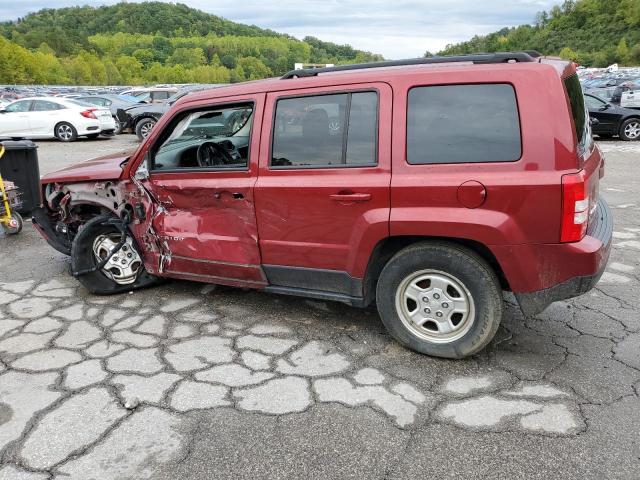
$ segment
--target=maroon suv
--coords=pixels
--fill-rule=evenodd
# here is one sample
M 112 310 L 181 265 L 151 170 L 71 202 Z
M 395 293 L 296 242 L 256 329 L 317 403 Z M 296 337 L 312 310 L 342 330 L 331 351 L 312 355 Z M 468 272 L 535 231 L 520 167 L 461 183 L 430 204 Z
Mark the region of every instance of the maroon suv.
M 554 301 L 579 295 L 594 287 L 605 267 L 611 246 L 612 218 L 606 203 L 598 197 L 598 185 L 605 169 L 601 153 L 593 141 L 575 65 L 529 51 L 427 59 L 294 71 L 281 78 L 240 84 L 190 94 L 174 104 L 134 153 L 95 159 L 43 177 L 43 206 L 34 214 L 34 223 L 53 248 L 71 256 L 72 272 L 89 291 L 104 295 L 148 286 L 165 277 L 261 289 L 270 292 L 339 301 L 361 307 L 375 303 L 388 330 L 399 342 L 422 353 L 456 359 L 479 352 L 494 337 L 503 313 L 502 291 L 513 291 L 525 315 L 537 314 Z

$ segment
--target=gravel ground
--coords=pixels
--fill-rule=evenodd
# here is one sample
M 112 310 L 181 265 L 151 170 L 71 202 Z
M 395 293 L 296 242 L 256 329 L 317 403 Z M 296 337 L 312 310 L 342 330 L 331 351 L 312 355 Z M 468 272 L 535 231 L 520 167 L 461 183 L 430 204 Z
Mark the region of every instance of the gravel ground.
M 615 215 L 615 241 L 609 267 L 597 289 L 580 298 L 555 304 L 536 318 L 524 319 L 509 296 L 506 314 L 496 338 L 483 353 L 463 361 L 442 360 L 414 354 L 390 340 L 373 309 L 361 310 L 337 304 L 178 281 L 145 291 L 111 297 L 92 297 L 67 274 L 68 259 L 49 248 L 28 222 L 21 236 L 0 238 L 0 350 L 0 479 L 94 479 L 311 478 L 500 478 L 637 479 L 640 466 L 640 318 L 637 300 L 640 293 L 640 143 L 601 142 L 607 157 L 606 177 L 600 187 Z M 39 141 L 41 172 L 49 172 L 76 161 L 138 145 L 132 135 L 103 140 L 85 140 L 72 144 Z

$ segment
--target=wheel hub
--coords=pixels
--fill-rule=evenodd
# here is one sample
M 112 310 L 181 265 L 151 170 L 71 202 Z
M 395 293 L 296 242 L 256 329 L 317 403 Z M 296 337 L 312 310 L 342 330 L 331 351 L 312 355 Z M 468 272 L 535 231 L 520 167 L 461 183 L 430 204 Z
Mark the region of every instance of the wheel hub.
M 135 282 L 139 273 L 142 268 L 142 262 L 140 257 L 133 244 L 131 237 L 127 237 L 126 241 L 122 248 L 111 257 L 101 271 L 106 276 L 121 285 L 127 285 Z M 119 233 L 111 233 L 113 234 L 101 235 L 96 238 L 93 245 L 93 250 L 96 260 L 99 262 L 105 259 L 115 248 L 120 241 L 121 237 Z
M 640 122 L 634 122 L 628 124 L 625 129 L 625 133 L 629 138 L 634 139 L 640 137 Z
M 433 270 L 426 270 L 410 275 L 401 282 L 396 293 L 396 309 L 401 320 L 410 331 L 420 338 L 436 343 L 450 343 L 464 336 L 472 326 L 475 313 L 473 300 L 468 290 L 458 279 L 447 273 Z

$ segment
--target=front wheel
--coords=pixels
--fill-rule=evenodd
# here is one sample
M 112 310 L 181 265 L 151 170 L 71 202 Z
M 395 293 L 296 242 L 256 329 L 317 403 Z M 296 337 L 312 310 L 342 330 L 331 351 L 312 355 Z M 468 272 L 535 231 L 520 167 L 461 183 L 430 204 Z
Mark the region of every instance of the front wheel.
M 627 141 L 635 141 L 640 140 L 640 119 L 636 118 L 632 118 L 623 122 L 621 126 L 619 135 L 622 140 Z
M 111 215 L 102 215 L 94 218 L 81 227 L 73 242 L 71 252 L 71 268 L 82 285 L 92 293 L 101 295 L 118 293 L 150 286 L 158 282 L 158 279 L 150 275 L 146 271 L 137 245 L 132 236 L 128 235 L 124 244 L 120 250 L 112 256 L 102 269 L 94 271 L 90 271 L 106 258 L 121 240 L 121 235 L 117 227 L 106 222 L 115 218 Z
M 114 135 L 118 135 L 122 133 L 123 127 L 122 123 L 118 120 L 116 116 L 112 117 L 114 118 L 115 124 Z
M 135 128 L 136 134 L 141 142 L 150 134 L 152 128 L 156 125 L 156 121 L 150 118 L 141 119 L 137 124 Z
M 411 246 L 397 253 L 385 266 L 378 281 L 376 297 L 379 312 L 382 320 L 390 334 L 403 345 L 418 352 L 439 357 L 460 359 L 474 354 L 485 348 L 497 331 L 502 317 L 503 307 L 500 284 L 496 274 L 482 258 L 466 248 L 451 244 L 426 242 Z

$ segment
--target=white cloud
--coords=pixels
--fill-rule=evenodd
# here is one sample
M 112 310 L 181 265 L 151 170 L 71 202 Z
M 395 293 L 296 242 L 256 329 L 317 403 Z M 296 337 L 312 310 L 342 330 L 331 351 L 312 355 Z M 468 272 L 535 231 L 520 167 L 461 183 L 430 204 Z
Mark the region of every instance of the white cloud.
M 220 0 L 181 0 L 189 6 L 239 22 L 253 24 L 302 38 L 308 35 L 342 44 L 349 44 L 357 48 L 383 54 L 386 58 L 404 58 L 420 56 L 427 50 L 434 52 L 443 48 L 446 44 L 459 42 L 470 38 L 474 35 L 486 34 L 504 27 L 533 22 L 536 13 L 562 2 L 558 0 L 486 0 L 482 1 L 458 0 L 398 0 L 393 2 L 386 0 L 245 0 L 241 2 L 232 2 Z M 24 0 L 18 3 L 0 1 L 0 20 L 14 19 L 39 9 L 83 4 L 96 5 L 118 3 L 113 0 L 89 0 L 75 1 L 60 0 L 46 3 L 41 0 Z

